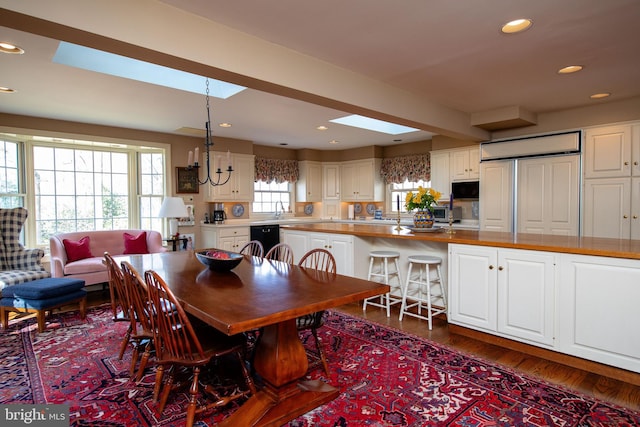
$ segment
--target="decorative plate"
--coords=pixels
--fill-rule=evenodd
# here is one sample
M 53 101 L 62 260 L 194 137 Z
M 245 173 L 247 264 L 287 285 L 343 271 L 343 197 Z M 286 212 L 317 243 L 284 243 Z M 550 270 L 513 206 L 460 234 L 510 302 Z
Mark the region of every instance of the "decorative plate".
M 312 215 L 313 211 L 313 204 L 306 204 L 304 207 L 304 213 L 307 215 Z
M 366 210 L 367 214 L 372 215 L 373 215 L 376 209 L 376 206 L 373 204 L 370 203 L 366 205 Z
M 354 206 L 354 213 L 356 214 L 360 214 L 362 211 L 362 205 L 359 203 L 355 203 Z
M 235 204 L 232 208 L 232 213 L 234 217 L 241 217 L 244 213 L 244 206 L 241 204 Z

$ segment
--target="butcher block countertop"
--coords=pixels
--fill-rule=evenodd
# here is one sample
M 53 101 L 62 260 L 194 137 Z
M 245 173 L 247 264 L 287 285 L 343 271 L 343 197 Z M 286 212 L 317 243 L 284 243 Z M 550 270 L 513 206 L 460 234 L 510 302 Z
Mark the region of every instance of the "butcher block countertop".
M 413 232 L 411 227 L 403 226 L 401 231 L 395 231 L 396 225 L 378 225 L 323 222 L 325 223 L 301 223 L 281 226 L 283 230 L 292 230 L 352 235 L 360 237 L 402 239 L 499 247 L 587 255 L 632 259 L 640 259 L 640 240 L 631 240 L 604 238 L 547 235 L 482 231 L 457 229 L 453 235 L 446 232 L 447 226 L 443 226 L 440 230 L 431 232 Z

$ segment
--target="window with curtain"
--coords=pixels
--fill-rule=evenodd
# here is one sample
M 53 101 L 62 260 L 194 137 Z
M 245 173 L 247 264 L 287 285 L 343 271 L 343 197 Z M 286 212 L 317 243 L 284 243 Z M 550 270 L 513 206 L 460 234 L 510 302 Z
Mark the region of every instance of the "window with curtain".
M 268 159 L 256 156 L 255 161 L 255 177 L 256 181 L 254 185 L 254 201 L 252 204 L 252 211 L 255 213 L 272 213 L 279 209 L 287 210 L 291 204 L 291 189 L 289 184 L 296 182 L 299 176 L 298 160 Z
M 426 187 L 430 187 L 430 154 L 417 154 L 383 159 L 381 166 L 381 175 L 386 183 L 389 184 L 390 191 L 391 211 L 398 212 L 398 197 L 400 201 L 400 212 L 406 212 L 405 203 L 406 195 L 410 192 L 416 192 L 419 186 Z

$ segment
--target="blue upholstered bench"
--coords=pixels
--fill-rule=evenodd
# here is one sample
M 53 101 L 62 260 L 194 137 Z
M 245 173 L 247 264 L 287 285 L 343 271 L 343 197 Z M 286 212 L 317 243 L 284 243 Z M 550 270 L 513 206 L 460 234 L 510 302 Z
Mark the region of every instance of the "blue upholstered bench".
M 45 315 L 47 311 L 72 303 L 79 302 L 80 318 L 85 319 L 86 299 L 85 281 L 78 279 L 54 278 L 46 278 L 4 287 L 0 301 L 0 322 L 3 329 L 8 328 L 8 312 L 33 312 L 37 313 L 38 332 L 43 332 L 45 328 Z

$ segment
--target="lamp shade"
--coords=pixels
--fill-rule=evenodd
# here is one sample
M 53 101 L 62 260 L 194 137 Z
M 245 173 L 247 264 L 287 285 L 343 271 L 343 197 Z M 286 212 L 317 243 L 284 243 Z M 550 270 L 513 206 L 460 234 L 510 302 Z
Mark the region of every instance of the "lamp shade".
M 169 225 L 169 231 L 171 236 L 176 236 L 178 231 L 178 223 L 177 218 L 182 218 L 188 216 L 188 212 L 186 207 L 182 198 L 178 197 L 166 197 L 163 201 L 159 213 L 159 217 L 170 218 Z
M 188 212 L 183 200 L 181 197 L 165 197 L 162 203 L 159 213 L 159 217 L 172 218 L 182 218 L 188 216 Z

